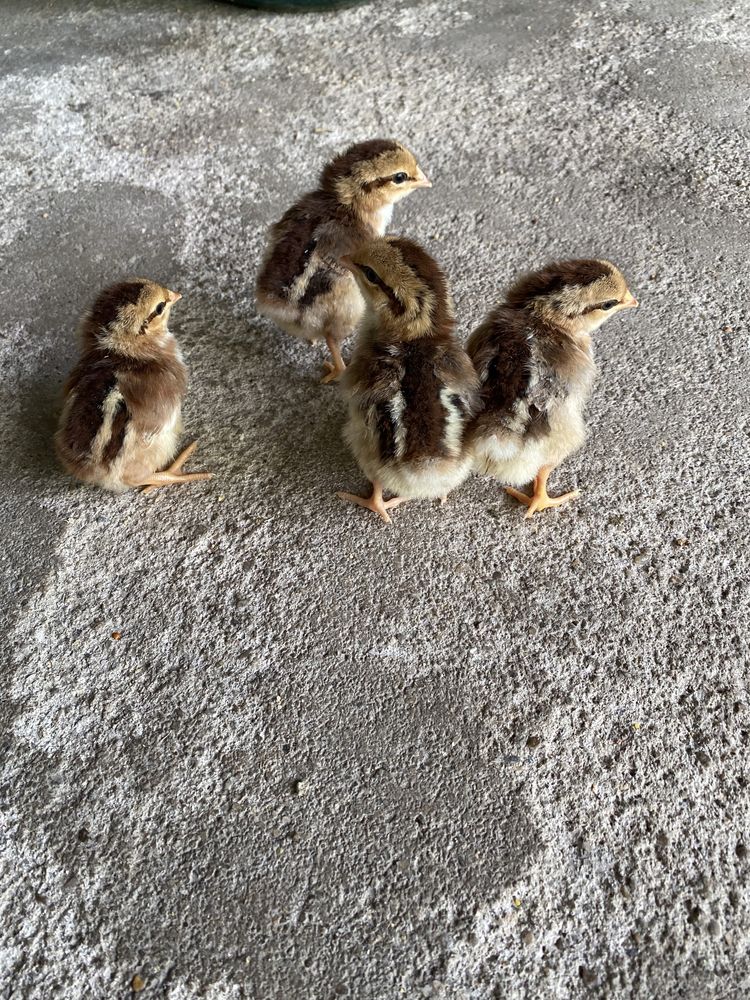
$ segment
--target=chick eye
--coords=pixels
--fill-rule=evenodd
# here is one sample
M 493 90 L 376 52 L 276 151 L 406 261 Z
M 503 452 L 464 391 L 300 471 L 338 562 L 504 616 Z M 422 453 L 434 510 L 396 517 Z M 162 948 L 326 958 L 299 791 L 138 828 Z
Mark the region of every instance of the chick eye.
M 396 173 L 392 178 L 393 182 L 397 184 L 401 184 L 405 182 L 408 178 L 408 174 L 402 171 Z
M 163 313 L 166 303 L 162 302 L 157 305 L 157 306 L 154 311 L 156 315 L 160 315 Z
M 600 305 L 600 309 L 604 310 L 608 310 L 614 307 L 619 304 L 619 300 L 614 299 L 612 300 L 608 300 Z
M 378 276 L 375 271 L 371 268 L 367 266 L 361 266 L 361 270 L 367 280 L 373 284 L 377 284 L 378 280 Z

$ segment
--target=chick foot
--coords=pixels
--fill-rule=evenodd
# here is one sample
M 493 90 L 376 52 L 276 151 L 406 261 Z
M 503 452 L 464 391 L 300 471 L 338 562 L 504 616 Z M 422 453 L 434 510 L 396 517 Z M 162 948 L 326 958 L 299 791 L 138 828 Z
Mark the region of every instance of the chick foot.
M 205 480 L 213 478 L 213 473 L 197 473 L 176 475 L 168 472 L 156 473 L 137 485 L 146 487 L 142 492 L 146 493 L 161 487 L 185 483 L 195 481 Z
M 343 360 L 338 343 L 330 336 L 326 338 L 326 343 L 331 354 L 333 361 L 328 361 L 324 362 L 324 368 L 327 373 L 321 380 L 322 384 L 327 384 L 339 378 L 342 373 L 346 370 L 346 366 Z
M 561 505 L 580 496 L 580 491 L 576 490 L 556 497 L 550 497 L 547 492 L 546 484 L 553 467 L 543 467 L 534 480 L 534 493 L 530 496 L 511 487 L 505 487 L 506 492 L 520 502 L 528 506 L 528 510 L 525 515 L 525 519 L 531 518 L 536 512 Z
M 395 497 L 388 500 L 383 500 L 382 491 L 382 485 L 376 481 L 373 485 L 372 493 L 370 497 L 364 498 L 353 494 L 342 492 L 337 492 L 337 496 L 344 501 L 351 502 L 370 510 L 379 515 L 385 523 L 392 523 L 387 511 L 405 502 L 408 502 L 408 498 Z
M 147 478 L 143 483 L 137 484 L 146 487 L 141 491 L 146 494 L 162 486 L 174 485 L 180 483 L 203 480 L 212 478 L 213 474 L 209 473 L 180 474 L 183 466 L 196 450 L 198 442 L 195 441 L 181 452 L 168 468 Z

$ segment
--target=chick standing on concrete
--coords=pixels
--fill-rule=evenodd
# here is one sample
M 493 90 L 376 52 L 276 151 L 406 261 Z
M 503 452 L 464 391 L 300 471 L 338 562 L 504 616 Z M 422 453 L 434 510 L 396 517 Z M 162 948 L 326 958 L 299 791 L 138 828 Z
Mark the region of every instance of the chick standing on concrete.
M 369 499 L 342 492 L 338 497 L 370 509 L 389 523 L 387 510 L 411 498 L 443 498 L 470 474 L 470 461 L 462 446 L 465 427 L 477 409 L 477 377 L 466 353 L 455 339 L 453 311 L 444 276 L 435 261 L 419 245 L 399 236 L 374 239 L 341 260 L 351 270 L 368 304 L 351 363 L 342 383 L 349 400 L 349 419 L 344 434 L 360 466 L 373 485 Z M 383 488 L 398 495 L 383 501 Z
M 482 407 L 467 436 L 476 473 L 491 475 L 508 485 L 505 490 L 528 507 L 527 516 L 578 497 L 578 490 L 556 497 L 548 497 L 546 486 L 549 473 L 582 444 L 586 435 L 583 413 L 595 376 L 591 334 L 603 323 L 621 310 L 638 305 L 620 271 L 607 260 L 582 259 L 557 262 L 520 278 L 510 289 L 505 299 L 472 334 L 466 347 L 480 378 Z M 533 480 L 535 485 L 531 497 L 516 488 Z
M 180 350 L 167 325 L 171 307 L 182 296 L 146 279 L 135 279 L 113 285 L 102 291 L 81 323 L 82 355 L 65 386 L 65 401 L 56 438 L 57 455 L 67 471 L 80 480 L 116 492 L 143 486 L 150 488 L 210 478 L 210 473 L 181 474 L 180 469 L 197 447 L 194 442 L 173 461 L 181 428 L 181 406 L 186 390 L 187 374 Z
M 331 382 L 345 370 L 340 348 L 343 341 L 353 332 L 363 313 L 364 303 L 351 274 L 337 263 L 339 257 L 372 238 L 383 234 L 390 220 L 394 203 L 418 188 L 431 186 L 411 152 L 394 140 L 374 139 L 354 145 L 330 162 L 322 172 L 319 189 L 299 199 L 271 229 L 270 241 L 257 282 L 256 291 L 258 309 L 289 333 L 312 342 L 324 339 L 334 361 L 326 363 L 327 374 L 322 382 Z

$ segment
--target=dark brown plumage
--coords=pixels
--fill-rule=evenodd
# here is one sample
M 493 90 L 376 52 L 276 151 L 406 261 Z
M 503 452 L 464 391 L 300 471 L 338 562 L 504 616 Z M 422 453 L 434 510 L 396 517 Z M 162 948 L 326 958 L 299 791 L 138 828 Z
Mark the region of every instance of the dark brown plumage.
M 56 438 L 57 453 L 64 468 L 78 479 L 119 493 L 134 486 L 156 486 L 204 478 L 209 474 L 177 475 L 188 454 L 183 453 L 167 470 L 163 470 L 175 454 L 180 428 L 181 404 L 187 388 L 187 372 L 177 345 L 167 326 L 170 309 L 181 296 L 145 279 L 137 279 L 105 288 L 81 322 L 82 355 L 64 386 L 65 401 Z
M 320 188 L 331 193 L 336 197 L 336 186 L 342 180 L 348 179 L 361 164 L 376 161 L 384 154 L 398 152 L 401 147 L 399 143 L 391 139 L 372 139 L 351 145 L 344 153 L 338 155 L 323 168 L 320 178 Z M 371 188 L 384 185 L 389 181 L 389 176 L 382 176 L 364 182 L 364 186 Z
M 256 295 L 259 311 L 270 317 L 287 332 L 311 341 L 325 340 L 333 358 L 325 382 L 333 380 L 345 369 L 339 348 L 358 323 L 364 308 L 362 298 L 351 275 L 337 263 L 339 257 L 383 232 L 388 224 L 394 202 L 418 187 L 429 185 L 411 153 L 394 140 L 375 139 L 356 144 L 334 159 L 323 169 L 318 190 L 303 195 L 271 229 L 268 248 L 257 279 Z
M 615 312 L 636 304 L 620 271 L 606 260 L 575 260 L 558 262 L 521 277 L 512 286 L 505 299 L 472 334 L 466 347 L 479 376 L 481 409 L 468 431 L 467 442 L 475 471 L 494 476 L 510 487 L 508 491 L 530 507 L 527 515 L 576 497 L 577 493 L 551 499 L 546 492 L 547 477 L 555 467 L 582 444 L 585 434 L 583 411 L 595 377 L 591 338 L 593 331 Z M 514 488 L 535 480 L 534 496 L 527 496 Z
M 467 477 L 470 464 L 463 447 L 464 429 L 477 408 L 477 378 L 467 355 L 455 339 L 453 314 L 445 279 L 436 262 L 417 244 L 398 236 L 373 240 L 342 260 L 355 276 L 367 300 L 368 309 L 343 386 L 349 400 L 349 420 L 344 433 L 361 468 L 373 484 L 373 495 L 366 499 L 349 494 L 338 495 L 367 507 L 388 521 L 387 509 L 411 497 L 444 497 Z M 382 489 L 397 493 L 397 498 L 383 502 Z
M 550 263 L 538 271 L 527 272 L 518 278 L 507 291 L 505 300 L 508 305 L 515 308 L 524 308 L 532 299 L 553 294 L 566 287 L 575 286 L 586 286 L 610 274 L 609 263 L 595 259 L 575 259 Z

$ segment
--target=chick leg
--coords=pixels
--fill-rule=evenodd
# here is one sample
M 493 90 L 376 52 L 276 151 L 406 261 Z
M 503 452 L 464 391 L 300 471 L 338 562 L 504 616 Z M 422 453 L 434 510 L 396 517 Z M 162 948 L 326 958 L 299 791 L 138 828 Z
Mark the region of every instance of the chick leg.
M 176 475 L 168 472 L 158 473 L 158 471 L 135 485 L 147 487 L 142 492 L 149 492 L 153 489 L 166 486 L 209 479 L 213 477 L 213 473 L 197 473 Z
M 196 450 L 198 442 L 195 441 L 181 452 L 168 468 L 159 473 L 155 473 L 144 482 L 137 484 L 145 486 L 142 492 L 146 494 L 161 486 L 172 485 L 177 483 L 193 481 L 211 478 L 213 474 L 209 473 L 179 474 L 183 466 Z
M 333 359 L 333 362 L 327 361 L 323 363 L 327 373 L 321 380 L 324 385 L 335 380 L 345 371 L 346 367 L 342 357 L 339 345 L 332 335 L 326 335 L 326 343 Z
M 550 507 L 555 507 L 580 496 L 580 490 L 572 491 L 557 497 L 550 497 L 547 492 L 547 480 L 554 466 L 543 466 L 534 480 L 534 494 L 529 496 L 511 487 L 505 487 L 506 492 L 522 503 L 526 504 L 529 508 L 525 515 L 526 519 L 531 518 L 537 511 L 541 511 Z
M 395 497 L 384 501 L 382 494 L 382 485 L 376 480 L 372 485 L 372 493 L 370 497 L 366 498 L 343 492 L 337 492 L 337 496 L 343 500 L 354 503 L 360 506 L 370 510 L 377 514 L 387 523 L 391 523 L 391 519 L 387 512 L 390 509 L 408 501 L 408 498 Z

